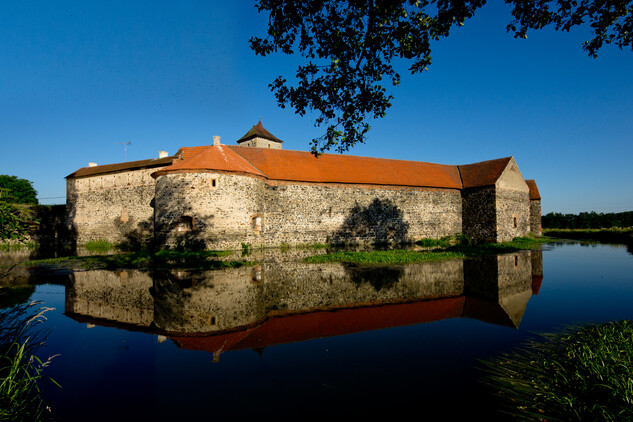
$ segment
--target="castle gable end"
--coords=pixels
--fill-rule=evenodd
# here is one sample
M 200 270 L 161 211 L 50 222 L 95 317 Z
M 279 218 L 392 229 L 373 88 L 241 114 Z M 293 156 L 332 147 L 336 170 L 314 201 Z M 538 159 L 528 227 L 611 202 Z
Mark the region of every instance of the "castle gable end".
M 529 189 L 514 159 L 515 158 L 511 158 L 506 167 L 500 176 L 497 180 L 495 184 L 497 188 L 501 189 L 510 190 L 528 193 Z

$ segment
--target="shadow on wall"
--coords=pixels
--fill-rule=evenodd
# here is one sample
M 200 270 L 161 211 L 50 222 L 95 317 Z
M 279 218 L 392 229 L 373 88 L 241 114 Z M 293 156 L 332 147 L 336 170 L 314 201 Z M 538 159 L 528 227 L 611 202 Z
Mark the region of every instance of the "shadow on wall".
M 35 236 L 42 247 L 46 247 L 56 251 L 67 249 L 75 249 L 76 245 L 76 233 L 73 227 L 66 226 L 66 205 L 39 205 L 35 207 L 35 217 L 39 223 Z
M 191 251 L 206 249 L 207 242 L 211 243 L 217 240 L 209 236 L 209 229 L 212 225 L 213 215 L 202 216 L 196 212 L 188 196 L 181 192 L 183 188 L 177 179 L 163 178 L 157 185 L 156 194 L 163 196 L 160 210 L 156 211 L 156 197 L 152 202 L 152 206 L 155 210 L 154 216 L 154 248 L 159 249 L 171 249 Z M 175 197 L 174 193 L 181 193 Z
M 159 230 L 154 231 L 154 222 L 151 218 L 139 222 L 135 225 L 128 223 L 114 222 L 119 229 L 124 240 L 118 245 L 122 250 L 129 251 L 134 251 L 146 248 L 157 250 L 167 249 L 167 248 L 186 251 L 194 251 L 206 249 L 206 243 L 202 234 L 203 221 L 200 219 L 195 219 L 195 225 L 191 226 L 179 221 L 174 222 L 167 227 L 163 227 Z
M 137 222 L 132 221 L 122 222 L 118 217 L 114 221 L 114 226 L 120 231 L 120 237 L 125 239 L 118 244 L 120 248 L 125 251 L 133 251 L 145 248 L 151 245 L 153 240 L 153 228 L 154 226 L 153 219 L 148 219 Z
M 349 214 L 345 219 L 342 226 L 333 236 L 332 241 L 335 243 L 350 243 L 361 242 L 388 243 L 390 242 L 399 243 L 408 241 L 409 223 L 405 222 L 403 218 L 403 211 L 396 206 L 390 199 L 381 200 L 376 197 L 369 205 L 364 207 L 357 204 L 350 210 Z

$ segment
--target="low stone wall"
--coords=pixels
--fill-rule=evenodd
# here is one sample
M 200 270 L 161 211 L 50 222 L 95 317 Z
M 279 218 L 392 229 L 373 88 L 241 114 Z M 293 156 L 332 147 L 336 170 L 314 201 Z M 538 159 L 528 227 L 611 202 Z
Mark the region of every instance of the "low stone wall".
M 254 246 L 278 246 L 282 244 L 406 242 L 423 238 L 435 238 L 460 233 L 462 229 L 462 215 L 461 196 L 459 190 L 405 188 L 269 182 L 258 178 L 240 175 L 208 172 L 167 174 L 158 178 L 156 188 L 156 234 L 158 242 L 169 246 L 202 247 L 221 249 L 237 249 L 244 243 Z
M 143 169 L 139 170 L 75 179 L 67 179 L 67 223 L 77 234 L 76 240 L 79 245 L 92 240 L 106 240 L 113 243 L 132 242 L 139 242 L 153 234 L 153 209 L 151 205 L 155 194 L 155 180 L 149 175 L 157 169 Z

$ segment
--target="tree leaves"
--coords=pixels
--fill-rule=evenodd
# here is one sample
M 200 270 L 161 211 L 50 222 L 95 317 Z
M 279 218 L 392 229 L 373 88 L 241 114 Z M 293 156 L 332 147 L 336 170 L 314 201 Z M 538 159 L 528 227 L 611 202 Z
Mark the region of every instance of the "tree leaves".
M 7 193 L 7 190 L 0 188 L 0 241 L 9 240 L 25 240 L 31 228 L 31 221 L 35 222 L 24 208 L 8 202 L 6 197 Z
M 4 189 L 4 200 L 11 203 L 30 204 L 38 204 L 37 196 L 37 192 L 33 187 L 31 182 L 25 179 L 18 178 L 17 176 L 4 175 L 0 175 L 0 189 Z
M 387 87 L 400 85 L 401 76 L 392 65 L 398 58 L 410 61 L 409 71 L 413 74 L 426 70 L 431 63 L 431 42 L 449 36 L 452 27 L 461 26 L 487 1 L 480 0 L 260 0 L 256 6 L 259 12 L 269 12 L 269 23 L 266 38 L 251 37 L 250 44 L 255 53 L 264 56 L 277 52 L 288 54 L 300 53 L 307 61 L 298 67 L 294 83 L 279 75 L 269 86 L 281 108 L 288 105 L 303 117 L 309 112 L 316 112 L 315 127 L 325 126 L 325 134 L 311 141 L 311 148 L 315 156 L 332 148 L 341 153 L 364 140 L 369 128 L 368 120 L 384 117 L 393 97 L 387 91 Z M 604 43 L 614 43 L 621 48 L 633 45 L 633 9 L 631 1 L 613 0 L 606 2 L 559 0 L 505 0 L 512 5 L 514 19 L 506 28 L 518 38 L 527 38 L 527 29 L 540 29 L 551 24 L 558 30 L 567 30 L 588 21 L 596 36 L 582 47 L 594 58 Z
M 457 2 L 445 1 L 437 2 L 434 16 L 426 12 L 429 1 L 402 0 L 398 1 L 331 1 L 261 0 L 257 7 L 259 11 L 270 11 L 268 34 L 266 38 L 251 37 L 250 44 L 256 54 L 265 55 L 280 51 L 287 54 L 300 53 L 308 62 L 299 66 L 296 73 L 296 85 L 289 84 L 285 77 L 279 76 L 269 85 L 281 107 L 290 106 L 301 116 L 316 110 L 315 126 L 326 126 L 325 134 L 311 141 L 312 151 L 316 154 L 335 148 L 339 152 L 344 152 L 357 143 L 362 143 L 369 128 L 368 119 L 384 117 L 393 97 L 387 93 L 386 87 L 400 84 L 400 74 L 391 66 L 394 59 L 401 58 L 413 61 L 408 71 L 415 73 L 425 70 L 431 62 L 430 41 L 448 35 L 450 28 L 471 16 L 484 1 Z
M 583 49 L 592 57 L 596 58 L 599 50 L 605 44 L 614 44 L 621 49 L 628 47 L 633 50 L 633 1 L 621 0 L 597 1 L 583 0 L 579 1 L 561 0 L 532 0 L 528 1 L 506 0 L 506 3 L 513 5 L 512 13 L 515 19 L 507 26 L 507 32 L 513 32 L 516 38 L 527 38 L 527 29 L 541 29 L 552 24 L 556 30 L 570 31 L 573 27 L 587 23 L 592 28 L 593 38 L 583 43 Z

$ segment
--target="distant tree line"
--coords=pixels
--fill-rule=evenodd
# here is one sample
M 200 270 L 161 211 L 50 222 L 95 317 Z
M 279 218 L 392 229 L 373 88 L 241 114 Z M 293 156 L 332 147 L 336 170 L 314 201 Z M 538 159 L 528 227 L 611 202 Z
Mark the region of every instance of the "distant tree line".
M 633 211 L 627 211 L 629 212 L 613 213 L 582 212 L 578 214 L 566 214 L 550 212 L 542 217 L 542 228 L 569 229 L 595 229 L 617 227 L 633 227 Z

